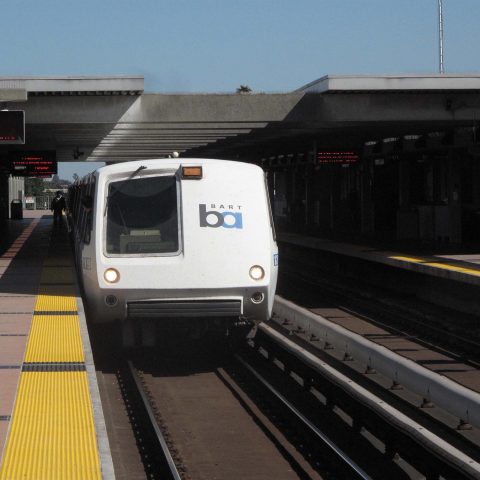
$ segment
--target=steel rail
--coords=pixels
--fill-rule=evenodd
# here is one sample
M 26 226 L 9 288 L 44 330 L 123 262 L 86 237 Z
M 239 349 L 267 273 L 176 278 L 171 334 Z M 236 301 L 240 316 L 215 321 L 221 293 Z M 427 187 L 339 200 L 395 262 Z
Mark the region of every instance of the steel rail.
M 403 357 L 380 345 L 373 343 L 365 338 L 327 320 L 319 315 L 312 312 L 280 297 L 275 297 L 274 311 L 277 316 L 272 319 L 280 324 L 284 319 L 289 319 L 309 333 L 329 343 L 341 351 L 364 363 L 368 367 L 377 371 L 389 378 L 395 383 L 403 386 L 455 416 L 463 422 L 480 427 L 480 394 L 467 388 L 408 359 Z
M 320 279 L 314 279 L 306 277 L 296 272 L 289 272 L 289 276 L 294 276 L 301 281 L 313 286 L 323 288 L 324 290 L 328 289 L 329 294 L 338 297 L 339 295 L 338 290 L 333 287 L 332 289 L 332 284 Z M 351 308 L 343 306 L 339 306 L 338 308 L 343 311 L 354 314 L 354 315 L 388 329 L 394 329 L 402 335 L 407 335 L 407 333 L 390 324 L 373 318 L 363 313 L 356 311 Z M 430 324 L 423 320 L 413 318 L 406 319 L 406 314 L 402 312 L 402 313 L 396 315 L 403 321 L 407 321 L 422 328 L 428 328 L 430 332 L 445 335 L 446 331 L 443 329 Z M 462 342 L 470 348 L 480 351 L 480 343 L 476 341 L 449 331 L 448 334 L 449 340 L 454 339 L 459 342 Z M 424 343 L 429 344 L 431 343 L 422 335 L 419 339 Z M 384 305 L 380 303 L 380 308 L 385 309 Z M 475 363 L 475 360 L 469 359 L 470 363 Z M 460 353 L 453 353 L 458 357 Z M 445 350 L 445 346 L 440 348 Z M 355 301 L 359 301 L 357 297 Z
M 471 348 L 480 351 L 480 343 L 478 342 L 451 332 L 447 332 L 443 329 L 430 325 L 426 321 L 414 319 L 415 320 L 410 320 L 415 323 L 415 325 L 424 328 L 428 328 L 432 332 L 444 335 L 447 333 L 449 340 L 454 339 L 460 343 L 466 344 Z M 342 306 L 338 309 L 354 315 L 369 322 L 395 332 L 400 335 L 411 337 L 412 336 L 397 327 L 379 320 L 372 318 L 368 315 L 359 312 L 351 308 Z M 455 357 L 459 359 L 462 355 L 457 352 L 449 350 L 444 346 L 435 345 L 423 336 L 416 335 L 416 338 L 423 344 L 435 348 Z M 473 365 L 478 366 L 478 362 L 470 358 L 467 360 L 463 360 Z M 405 315 L 403 314 L 402 320 L 405 321 L 404 319 Z
M 237 354 L 235 354 L 235 358 L 259 380 L 273 395 L 311 431 L 341 459 L 345 463 L 361 478 L 365 480 L 372 480 L 372 478 L 344 452 L 334 443 L 305 416 L 297 409 L 280 393 L 259 373 L 247 362 Z
M 131 374 L 142 400 L 144 407 L 145 408 L 163 452 L 164 456 L 167 461 L 170 471 L 174 480 L 182 480 L 180 475 L 177 469 L 166 442 L 164 437 L 159 427 L 152 410 L 149 402 L 145 394 L 142 386 L 135 369 L 130 361 L 128 361 L 128 364 Z
M 370 408 L 391 425 L 406 433 L 412 438 L 425 447 L 439 458 L 464 474 L 468 474 L 470 478 L 480 479 L 480 464 L 476 461 L 404 414 L 364 388 L 317 357 L 272 328 L 262 323 L 258 329 L 302 362 L 317 371 L 326 378 L 363 404 Z

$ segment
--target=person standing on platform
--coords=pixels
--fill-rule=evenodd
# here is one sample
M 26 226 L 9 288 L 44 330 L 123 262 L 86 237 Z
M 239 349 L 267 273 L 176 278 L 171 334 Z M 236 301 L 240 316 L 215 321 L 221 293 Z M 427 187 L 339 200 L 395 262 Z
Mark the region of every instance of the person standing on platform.
M 54 222 L 54 226 L 60 226 L 61 228 L 62 222 L 62 216 L 63 212 L 66 208 L 66 203 L 61 191 L 57 191 L 55 196 L 52 201 L 50 207 L 53 214 Z

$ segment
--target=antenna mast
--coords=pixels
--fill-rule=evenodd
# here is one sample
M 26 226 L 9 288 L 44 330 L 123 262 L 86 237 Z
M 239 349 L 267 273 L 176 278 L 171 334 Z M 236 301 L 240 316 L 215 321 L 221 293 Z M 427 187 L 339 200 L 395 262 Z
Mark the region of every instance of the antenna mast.
M 439 31 L 439 73 L 442 74 L 444 73 L 444 69 L 443 48 L 443 15 L 442 0 L 438 0 L 438 9 Z

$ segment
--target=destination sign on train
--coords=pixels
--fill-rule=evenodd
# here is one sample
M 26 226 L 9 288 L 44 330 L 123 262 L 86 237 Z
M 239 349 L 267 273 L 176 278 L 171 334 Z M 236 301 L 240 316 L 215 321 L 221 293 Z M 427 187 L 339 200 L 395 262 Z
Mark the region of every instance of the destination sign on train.
M 57 173 L 56 151 L 44 151 L 42 152 L 10 152 L 10 173 L 15 176 L 36 177 L 48 177 Z
M 25 112 L 22 110 L 0 110 L 0 144 L 25 144 Z
M 317 164 L 350 164 L 355 163 L 359 161 L 359 153 L 352 151 L 318 151 L 317 154 Z

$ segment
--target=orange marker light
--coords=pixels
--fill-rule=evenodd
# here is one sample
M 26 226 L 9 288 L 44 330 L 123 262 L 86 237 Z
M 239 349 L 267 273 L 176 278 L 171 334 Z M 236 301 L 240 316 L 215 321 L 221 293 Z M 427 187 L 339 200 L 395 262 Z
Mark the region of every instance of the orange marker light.
M 201 179 L 203 175 L 202 167 L 200 166 L 192 166 L 188 167 L 182 167 L 182 178 L 185 179 Z

